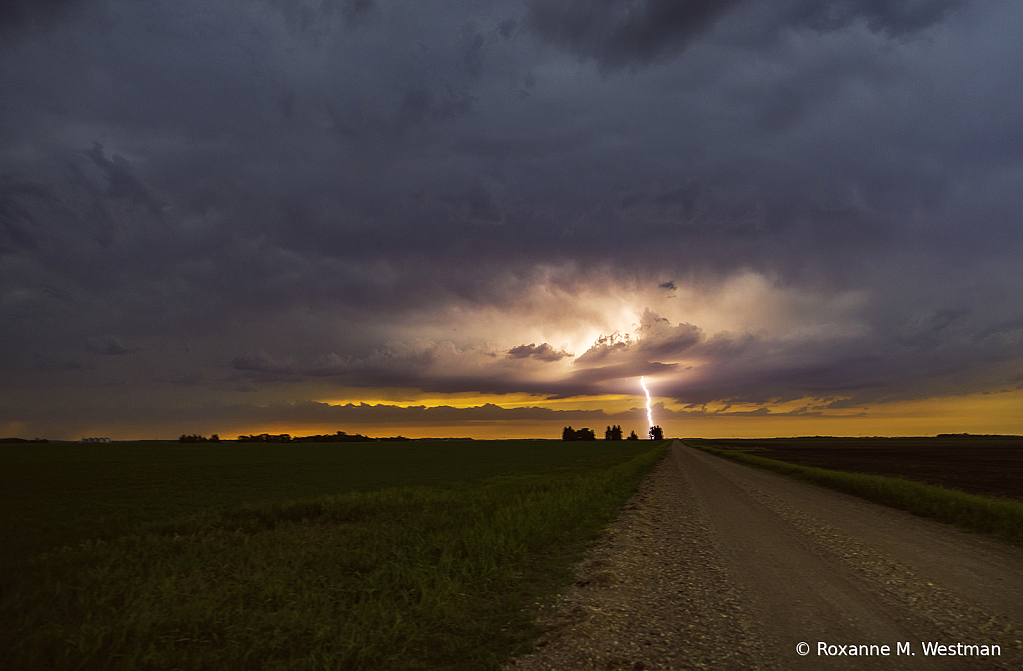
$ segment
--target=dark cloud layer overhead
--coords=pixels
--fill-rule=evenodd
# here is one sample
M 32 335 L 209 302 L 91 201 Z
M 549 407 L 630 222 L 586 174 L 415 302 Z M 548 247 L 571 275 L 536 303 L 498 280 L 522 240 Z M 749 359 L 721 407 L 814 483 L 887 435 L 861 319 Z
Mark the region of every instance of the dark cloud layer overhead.
M 714 22 L 731 11 L 745 0 L 569 0 L 532 0 L 528 4 L 527 23 L 541 38 L 569 49 L 580 56 L 596 59 L 603 69 L 612 69 L 626 65 L 645 65 L 655 60 L 677 54 L 691 41 L 713 26 Z
M 0 8 L 0 433 L 35 433 L 85 431 L 90 416 L 126 426 L 146 418 L 216 421 L 211 407 L 234 417 L 266 418 L 260 409 L 331 400 L 331 390 L 418 389 L 428 393 L 531 394 L 549 400 L 635 394 L 639 375 L 688 414 L 709 405 L 802 403 L 817 413 L 967 394 L 1011 394 L 1023 388 L 1023 201 L 1022 5 L 1006 0 L 783 0 L 771 3 L 644 0 L 401 3 L 388 0 L 157 0 L 142 3 L 15 0 Z
M 852 23 L 863 22 L 873 31 L 883 31 L 892 36 L 899 36 L 925 29 L 945 18 L 948 13 L 966 5 L 971 0 L 806 0 L 794 7 L 792 17 L 804 24 L 822 30 L 833 31 L 848 27 Z

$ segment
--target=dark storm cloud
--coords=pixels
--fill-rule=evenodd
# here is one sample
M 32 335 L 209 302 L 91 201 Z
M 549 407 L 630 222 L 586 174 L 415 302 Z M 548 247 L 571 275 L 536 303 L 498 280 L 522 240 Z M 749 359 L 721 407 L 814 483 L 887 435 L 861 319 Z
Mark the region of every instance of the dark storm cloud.
M 517 359 L 522 358 L 533 358 L 541 361 L 554 362 L 573 355 L 562 350 L 557 350 L 547 343 L 542 343 L 539 345 L 532 343 L 528 345 L 519 345 L 508 350 L 508 357 Z
M 63 18 L 71 12 L 76 6 L 84 4 L 84 0 L 5 0 L 0 6 L 0 32 L 21 28 L 35 24 L 43 24 Z
M 104 335 L 89 340 L 88 345 L 88 349 L 94 353 L 104 355 L 118 355 L 129 354 L 143 351 L 145 349 L 140 346 L 127 344 L 115 336 L 109 335 Z
M 791 16 L 795 22 L 804 24 L 819 30 L 832 31 L 839 30 L 857 21 L 863 21 L 872 30 L 885 32 L 893 36 L 899 36 L 922 30 L 942 20 L 950 12 L 969 4 L 970 0 L 918 0 L 914 1 L 898 0 L 834 0 L 830 1 L 806 0 L 794 6 Z
M 532 0 L 528 3 L 527 24 L 544 40 L 568 49 L 582 57 L 595 59 L 605 71 L 629 65 L 642 65 L 681 52 L 688 43 L 713 25 L 715 21 L 744 1 L 739 0 L 573 0 L 566 2 L 556 0 Z
M 99 142 L 94 142 L 92 149 L 82 152 L 87 156 L 103 171 L 108 183 L 107 190 L 105 194 L 106 198 L 113 200 L 125 199 L 135 205 L 148 209 L 152 215 L 159 217 L 164 206 L 132 172 L 130 165 L 124 157 L 117 155 L 107 158 L 104 153 L 103 145 Z
M 659 359 L 682 356 L 688 350 L 705 340 L 705 335 L 699 327 L 686 323 L 672 325 L 669 320 L 646 308 L 636 331 L 635 340 L 628 334 L 615 333 L 600 336 L 591 348 L 578 357 L 574 363 L 578 366 L 584 367 L 605 366 L 611 363 L 620 364 L 626 360 L 639 364 L 642 368 L 642 372 L 628 372 L 619 377 L 628 377 L 652 373 L 651 363 Z
M 703 330 L 691 324 L 685 323 L 674 325 L 667 318 L 661 317 L 647 308 L 643 313 L 637 333 L 639 340 L 639 350 L 644 356 L 653 358 L 667 356 L 678 356 L 704 340 L 705 336 Z
M 395 385 L 437 391 L 530 392 L 560 396 L 622 392 L 630 376 L 649 375 L 667 396 L 685 403 L 821 396 L 864 402 L 1015 387 L 1023 371 L 1019 217 L 1023 179 L 1021 5 L 1009 2 L 618 2 L 529 2 L 516 11 L 499 2 L 244 1 L 96 2 L 4 3 L 0 24 L 0 313 L 5 391 L 32 404 L 31 393 L 90 396 L 96 388 L 140 390 L 153 383 L 212 394 L 288 393 L 304 384 Z M 764 289 L 718 290 L 747 275 L 761 279 Z
M 405 91 L 404 97 L 398 115 L 398 128 L 424 126 L 448 120 L 454 117 L 470 113 L 475 97 L 464 91 L 457 91 L 449 85 L 438 94 L 431 90 L 420 86 L 414 86 Z
M 265 0 L 269 6 L 278 11 L 292 30 L 319 37 L 324 30 L 324 23 L 329 24 L 335 15 L 340 14 L 347 26 L 356 26 L 367 19 L 375 10 L 375 0 Z
M 0 250 L 13 251 L 18 248 L 31 248 L 36 246 L 37 242 L 35 233 L 42 225 L 29 202 L 33 200 L 50 201 L 51 197 L 46 188 L 38 185 L 8 183 L 3 184 L 0 194 L 0 231 Z

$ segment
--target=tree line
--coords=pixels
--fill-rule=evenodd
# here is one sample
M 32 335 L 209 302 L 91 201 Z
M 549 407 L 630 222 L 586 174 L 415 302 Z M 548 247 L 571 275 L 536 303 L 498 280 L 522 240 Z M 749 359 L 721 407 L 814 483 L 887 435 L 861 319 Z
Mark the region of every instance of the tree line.
M 591 429 L 585 427 L 578 429 L 573 429 L 570 425 L 563 428 L 562 441 L 591 440 L 596 440 L 595 432 Z M 606 427 L 605 436 L 605 440 L 622 440 L 623 431 L 620 425 L 615 425 Z M 658 426 L 654 426 L 649 429 L 648 436 L 650 440 L 663 440 L 663 430 Z M 640 440 L 634 429 L 625 440 Z
M 292 436 L 288 434 L 264 434 L 241 436 L 237 437 L 237 442 L 260 442 L 283 443 L 328 442 L 364 442 L 387 441 L 408 441 L 412 439 L 400 436 L 381 438 L 374 438 L 358 434 L 349 434 L 339 431 L 334 434 L 325 434 L 305 436 Z
M 205 437 L 199 434 L 192 434 L 190 435 L 182 434 L 179 439 L 179 443 L 219 443 L 220 441 L 218 434 L 213 434 L 208 438 Z

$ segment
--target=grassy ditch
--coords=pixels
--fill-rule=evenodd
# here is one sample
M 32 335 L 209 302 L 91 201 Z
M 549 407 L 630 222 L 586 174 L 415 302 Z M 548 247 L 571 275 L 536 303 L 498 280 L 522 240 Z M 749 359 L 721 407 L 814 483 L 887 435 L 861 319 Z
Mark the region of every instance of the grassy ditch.
M 11 668 L 102 669 L 495 669 L 512 654 L 525 651 L 534 632 L 528 609 L 535 601 L 549 596 L 569 579 L 568 566 L 613 516 L 664 452 L 663 445 L 633 449 L 535 474 L 507 475 L 460 487 L 402 487 L 321 497 L 295 502 L 247 506 L 186 519 L 138 534 L 86 543 L 37 556 L 13 581 L 4 582 L 0 613 L 0 647 L 9 651 L 0 663 Z
M 1015 545 L 1023 546 L 1023 503 L 1005 499 L 991 498 L 936 486 L 901 478 L 848 472 L 798 465 L 754 455 L 738 450 L 723 450 L 692 442 L 687 444 L 715 455 L 822 486 L 953 525 L 966 530 L 990 534 Z

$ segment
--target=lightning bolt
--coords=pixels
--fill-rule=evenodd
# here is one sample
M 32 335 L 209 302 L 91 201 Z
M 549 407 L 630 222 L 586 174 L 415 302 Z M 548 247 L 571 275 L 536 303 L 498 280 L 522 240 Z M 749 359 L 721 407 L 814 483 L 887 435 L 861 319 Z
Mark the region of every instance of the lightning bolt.
M 652 416 L 651 403 L 651 399 L 649 391 L 645 383 L 645 376 L 641 376 L 641 385 L 645 393 L 646 397 L 646 405 L 648 421 L 650 427 L 654 427 Z

